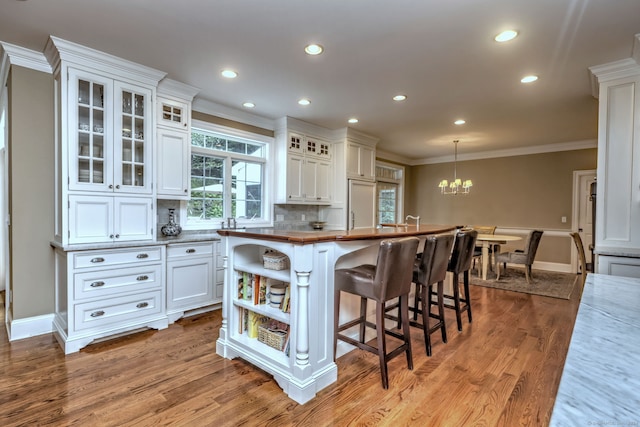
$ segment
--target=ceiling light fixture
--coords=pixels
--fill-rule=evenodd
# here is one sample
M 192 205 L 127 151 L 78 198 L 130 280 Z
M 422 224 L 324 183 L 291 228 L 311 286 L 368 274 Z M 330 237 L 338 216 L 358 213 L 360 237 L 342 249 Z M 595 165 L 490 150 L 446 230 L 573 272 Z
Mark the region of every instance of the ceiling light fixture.
M 454 140 L 454 179 L 450 183 L 445 179 L 441 180 L 438 186 L 441 190 L 441 194 L 446 195 L 455 195 L 462 194 L 464 195 L 469 194 L 470 190 L 473 185 L 471 179 L 462 181 L 461 179 L 457 178 L 457 145 L 460 140 Z
M 534 75 L 530 75 L 523 77 L 521 80 L 522 83 L 531 83 L 536 81 L 537 79 L 538 81 L 538 76 Z
M 256 105 L 252 102 L 245 102 L 241 105 L 243 105 L 243 107 L 248 108 L 254 108 L 255 106 Z
M 353 124 L 358 123 L 359 120 L 356 118 L 350 118 L 349 120 L 348 118 L 348 123 L 349 123 Z
M 512 40 L 518 35 L 518 32 L 514 30 L 507 30 L 500 33 L 494 37 L 494 40 L 500 43 Z
M 221 72 L 221 75 L 226 78 L 232 79 L 237 77 L 238 76 L 237 72 L 234 71 L 229 69 L 226 69 Z
M 322 46 L 318 44 L 309 44 L 304 49 L 306 53 L 313 56 L 321 54 L 324 50 L 323 46 Z
M 304 106 L 310 105 L 310 100 L 303 98 L 298 101 L 298 104 Z
M 459 119 L 454 122 L 455 125 L 462 125 L 466 123 L 466 121 L 462 119 Z
M 407 96 L 405 95 L 397 95 L 393 97 L 394 102 L 395 101 L 403 101 L 407 99 Z

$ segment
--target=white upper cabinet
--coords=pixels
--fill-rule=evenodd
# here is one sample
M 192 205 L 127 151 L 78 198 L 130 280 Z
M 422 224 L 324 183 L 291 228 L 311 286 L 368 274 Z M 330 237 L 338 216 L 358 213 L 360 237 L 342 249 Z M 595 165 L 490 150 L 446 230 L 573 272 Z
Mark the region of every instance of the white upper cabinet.
M 286 117 L 280 120 L 276 132 L 276 203 L 309 204 L 315 204 L 326 205 L 331 203 L 333 198 L 333 161 L 332 154 L 333 146 L 329 139 L 316 134 L 329 131 L 291 118 Z M 282 170 L 286 171 L 285 175 L 278 174 Z
M 158 198 L 163 198 L 175 200 L 190 200 L 190 160 L 191 108 L 192 100 L 199 90 L 195 88 L 170 79 L 163 79 L 158 88 L 157 107 L 157 152 L 156 167 L 157 175 L 156 179 L 157 185 L 156 193 Z
M 51 36 L 44 52 L 54 71 L 57 128 L 56 137 L 56 201 L 55 240 L 62 244 L 103 242 L 111 240 L 148 240 L 155 237 L 154 204 L 154 154 L 156 122 L 155 102 L 156 88 L 166 73 Z
M 349 141 L 347 144 L 347 177 L 352 178 L 374 181 L 375 179 L 375 149 L 367 145 Z

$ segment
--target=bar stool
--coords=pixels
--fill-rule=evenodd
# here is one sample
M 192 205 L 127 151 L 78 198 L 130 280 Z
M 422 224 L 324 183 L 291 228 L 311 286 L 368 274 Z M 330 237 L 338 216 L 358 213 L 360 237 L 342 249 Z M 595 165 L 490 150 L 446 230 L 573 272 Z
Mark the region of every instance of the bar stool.
M 413 313 L 413 317 L 410 321 L 411 326 L 423 328 L 426 352 L 429 357 L 432 353 L 431 334 L 440 330 L 443 342 L 447 342 L 444 308 L 444 282 L 454 239 L 454 235 L 449 235 L 430 236 L 426 237 L 424 250 L 420 261 L 415 265 L 413 273 L 413 281 L 416 285 L 414 300 L 414 306 L 408 308 Z M 431 308 L 434 303 L 433 298 L 433 285 L 437 285 L 436 298 L 438 309 L 438 314 L 432 313 Z M 437 323 L 430 327 L 430 318 L 436 319 Z M 418 314 L 422 314 L 422 322 L 418 321 Z
M 444 294 L 444 298 L 448 301 L 452 301 L 453 304 L 449 303 L 443 304 L 447 308 L 455 310 L 458 330 L 462 332 L 462 323 L 461 316 L 462 312 L 467 311 L 469 322 L 472 322 L 472 314 L 469 287 L 469 271 L 471 267 L 478 231 L 467 229 L 457 231 L 447 271 L 453 273 L 453 295 Z M 464 296 L 460 295 L 459 275 L 463 273 L 463 278 Z
M 351 268 L 339 269 L 335 270 L 334 313 L 334 356 L 338 339 L 367 351 L 378 354 L 383 388 L 388 389 L 387 361 L 405 352 L 406 354 L 408 369 L 413 369 L 408 308 L 408 302 L 414 261 L 419 241 L 415 236 L 399 239 L 385 240 L 380 243 L 376 265 L 366 264 Z M 361 296 L 360 317 L 339 326 L 340 300 L 341 291 Z M 395 298 L 399 298 L 403 335 L 386 328 L 384 323 L 385 313 L 385 302 Z M 377 348 L 365 343 L 365 326 L 375 329 L 377 334 Z M 367 299 L 376 300 L 375 324 L 366 320 Z M 387 354 L 386 348 L 386 334 L 404 341 L 396 348 Z M 339 333 L 356 325 L 360 325 L 358 340 Z

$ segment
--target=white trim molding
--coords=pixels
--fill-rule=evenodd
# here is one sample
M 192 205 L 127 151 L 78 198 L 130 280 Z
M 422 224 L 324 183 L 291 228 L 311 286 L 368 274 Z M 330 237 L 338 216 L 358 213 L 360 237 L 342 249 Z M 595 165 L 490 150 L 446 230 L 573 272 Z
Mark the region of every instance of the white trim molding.
M 53 332 L 53 327 L 54 313 L 21 319 L 15 319 L 9 318 L 6 325 L 8 337 L 10 342 L 13 341 L 41 335 Z
M 242 111 L 229 107 L 221 105 L 211 101 L 196 97 L 192 105 L 192 110 L 203 113 L 253 126 L 272 131 L 275 129 L 275 120 Z
M 15 65 L 47 73 L 52 75 L 52 68 L 43 53 L 24 48 L 19 46 L 4 42 L 0 42 L 0 45 L 2 53 L 2 68 L 7 67 L 8 69 L 8 64 Z M 4 84 L 4 78 L 2 83 Z

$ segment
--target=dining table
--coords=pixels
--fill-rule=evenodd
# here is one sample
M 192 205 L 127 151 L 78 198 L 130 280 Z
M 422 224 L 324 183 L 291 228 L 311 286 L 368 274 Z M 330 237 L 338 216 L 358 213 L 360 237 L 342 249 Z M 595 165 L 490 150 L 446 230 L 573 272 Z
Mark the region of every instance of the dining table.
M 489 250 L 490 246 L 496 246 L 501 244 L 505 244 L 509 242 L 521 240 L 523 238 L 520 236 L 497 234 L 478 234 L 477 239 L 477 243 L 482 245 L 482 279 L 487 281 L 487 272 L 489 264 Z

